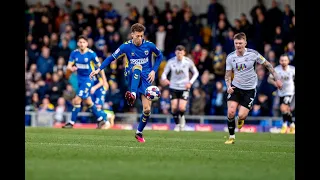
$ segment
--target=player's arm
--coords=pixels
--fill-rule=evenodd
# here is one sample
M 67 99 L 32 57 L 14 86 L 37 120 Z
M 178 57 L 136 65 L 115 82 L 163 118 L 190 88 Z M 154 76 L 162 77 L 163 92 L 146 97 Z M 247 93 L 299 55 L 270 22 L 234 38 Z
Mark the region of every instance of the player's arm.
M 232 62 L 231 64 L 232 60 L 228 57 L 227 56 L 226 63 L 226 67 L 225 78 L 225 82 L 227 86 L 228 89 L 231 88 L 232 74 Z
M 167 76 L 171 70 L 170 66 L 171 62 L 172 61 L 168 61 L 164 68 L 164 70 L 162 74 L 161 75 L 161 80 L 164 86 L 169 85 L 170 83 L 170 81 L 169 81 Z
M 107 88 L 108 88 L 108 85 L 104 70 L 105 69 L 101 69 L 100 72 L 99 72 L 102 79 L 102 85 L 106 86 L 104 87 Z M 95 66 L 99 68 L 101 66 L 100 61 L 96 54 L 97 53 L 93 53 L 93 57 Z M 100 85 L 100 82 L 99 83 Z
M 124 47 L 125 47 L 123 43 L 116 51 L 112 53 L 112 55 L 107 57 L 97 69 L 90 74 L 91 79 L 92 77 L 93 76 L 97 74 L 103 69 L 108 66 L 111 62 L 121 57 L 125 54 Z
M 160 65 L 163 59 L 163 55 L 161 51 L 152 43 L 152 52 L 155 57 L 156 57 L 155 62 L 153 67 L 153 71 L 156 72 L 157 72 Z
M 189 82 L 190 82 L 191 86 L 193 84 L 198 77 L 199 76 L 199 72 L 195 65 L 193 61 L 191 59 L 190 64 L 190 71 L 191 71 L 193 75 Z
M 74 66 L 75 62 L 75 56 L 74 52 L 71 52 L 70 56 L 69 57 L 67 68 L 69 70 L 72 72 L 74 72 L 77 68 Z
M 267 81 L 268 83 L 273 85 L 273 86 L 277 87 L 276 82 L 273 75 L 271 74 L 269 74 Z
M 264 58 L 263 56 L 258 53 L 257 52 L 257 56 L 258 56 L 256 61 L 260 64 L 263 64 L 273 76 L 275 83 L 276 87 L 280 89 L 281 89 L 282 85 L 282 83 L 280 79 L 279 78 L 279 77 L 271 63 Z
M 94 94 L 95 91 L 99 88 L 104 85 L 104 83 L 101 77 L 99 77 L 98 81 L 99 79 L 99 83 L 95 84 L 97 85 L 92 86 L 91 90 L 90 88 L 90 93 L 93 94 Z

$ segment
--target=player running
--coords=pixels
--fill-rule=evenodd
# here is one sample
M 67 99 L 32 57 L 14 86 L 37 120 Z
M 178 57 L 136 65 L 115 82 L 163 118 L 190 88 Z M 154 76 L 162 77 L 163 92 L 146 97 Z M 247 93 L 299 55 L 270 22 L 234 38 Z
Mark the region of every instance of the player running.
M 184 113 L 186 111 L 186 107 L 188 100 L 189 96 L 189 92 L 192 85 L 199 76 L 199 72 L 194 64 L 192 60 L 185 56 L 185 47 L 181 45 L 178 45 L 175 52 L 176 56 L 168 60 L 168 61 L 161 76 L 162 81 L 164 86 L 169 85 L 171 102 L 171 112 L 173 116 L 176 126 L 174 130 L 176 131 L 180 131 L 184 128 L 185 124 L 185 120 Z M 168 80 L 167 75 L 171 70 L 171 74 L 170 81 Z M 193 74 L 192 78 L 190 80 L 189 73 L 189 69 Z
M 77 116 L 81 109 L 82 99 L 88 106 L 91 111 L 97 119 L 97 128 L 100 129 L 104 125 L 107 118 L 105 113 L 102 111 L 98 111 L 91 98 L 89 93 L 93 83 L 89 76 L 91 72 L 95 70 L 95 65 L 100 66 L 99 60 L 95 52 L 88 48 L 88 42 L 87 38 L 83 36 L 79 36 L 77 44 L 79 48 L 71 52 L 69 60 L 67 67 L 70 71 L 74 72 L 77 71 L 78 85 L 78 91 L 76 96 L 73 100 L 73 107 L 72 111 L 71 120 L 61 128 L 73 128 L 74 123 L 77 119 Z M 103 79 L 103 82 L 106 83 L 106 78 L 103 70 L 100 73 Z
M 288 55 L 284 54 L 280 56 L 280 65 L 279 65 L 275 67 L 275 71 L 276 71 L 283 84 L 283 85 L 282 89 L 278 89 L 278 95 L 280 98 L 280 110 L 282 114 L 283 119 L 282 130 L 281 128 L 281 133 L 287 133 L 288 123 L 289 121 L 290 129 L 289 133 L 294 133 L 295 131 L 295 124 L 292 119 L 292 114 L 290 106 L 295 93 L 295 87 L 294 83 L 295 73 L 295 67 L 291 65 L 289 65 L 290 61 Z M 276 83 L 272 74 L 270 74 L 268 78 L 268 82 L 276 87 Z
M 228 121 L 229 138 L 224 144 L 235 144 L 235 136 L 236 118 L 238 122 L 238 129 L 241 129 L 244 124 L 244 121 L 247 117 L 249 112 L 252 108 L 252 104 L 256 96 L 257 76 L 255 69 L 256 63 L 263 64 L 273 76 L 275 80 L 275 86 L 281 90 L 282 83 L 278 75 L 275 71 L 272 65 L 261 55 L 257 51 L 244 47 L 247 45 L 246 36 L 244 33 L 238 33 L 234 35 L 234 45 L 236 50 L 228 55 L 226 61 L 226 67 L 225 80 L 227 87 L 227 94 L 228 92 L 227 101 L 228 111 L 227 115 Z M 235 116 L 236 112 L 239 107 L 237 118 Z M 232 71 L 234 74 L 234 79 L 232 80 Z

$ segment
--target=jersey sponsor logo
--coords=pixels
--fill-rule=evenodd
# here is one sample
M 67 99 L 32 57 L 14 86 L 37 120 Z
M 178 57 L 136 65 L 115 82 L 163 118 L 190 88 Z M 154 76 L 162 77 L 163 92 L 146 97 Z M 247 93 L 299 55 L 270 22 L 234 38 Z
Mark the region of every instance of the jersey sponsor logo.
M 76 63 L 77 68 L 80 69 L 89 69 L 89 65 L 87 64 L 82 64 Z
M 146 58 L 134 59 L 130 59 L 130 63 L 135 65 L 140 64 L 140 65 L 143 64 L 147 63 L 149 61 L 147 56 Z
M 247 69 L 246 64 L 240 64 L 236 63 L 236 68 L 238 71 L 242 71 L 246 69 L 246 67 Z
M 178 76 L 180 74 L 184 72 L 183 71 L 182 69 L 176 69 L 175 72 Z

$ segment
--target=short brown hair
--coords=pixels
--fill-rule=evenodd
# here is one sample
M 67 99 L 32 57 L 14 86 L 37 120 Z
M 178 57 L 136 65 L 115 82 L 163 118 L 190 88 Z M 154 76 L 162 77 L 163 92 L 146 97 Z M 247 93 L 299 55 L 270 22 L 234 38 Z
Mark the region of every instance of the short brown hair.
M 88 42 L 88 38 L 86 36 L 82 35 L 78 36 L 78 40 L 77 38 L 78 42 L 80 39 L 83 39 Z
M 132 33 L 137 32 L 144 32 L 145 31 L 145 27 L 141 24 L 140 23 L 136 23 L 131 26 L 131 31 Z
M 246 40 L 246 37 L 245 33 L 241 32 L 236 34 L 235 34 L 233 38 L 235 41 L 235 39 L 240 40 L 242 39 Z
M 177 47 L 176 45 L 176 50 L 180 51 L 184 50 L 185 52 L 185 47 L 182 45 L 178 45 Z

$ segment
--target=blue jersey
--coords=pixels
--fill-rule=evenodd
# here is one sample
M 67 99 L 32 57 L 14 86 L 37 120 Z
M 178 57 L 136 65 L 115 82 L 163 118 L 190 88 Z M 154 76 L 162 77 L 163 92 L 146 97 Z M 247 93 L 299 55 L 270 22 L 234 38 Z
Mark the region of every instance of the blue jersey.
M 93 95 L 92 93 L 91 96 L 92 100 L 96 105 L 100 105 L 103 106 L 103 105 L 105 101 L 106 91 L 106 89 L 103 85 L 101 86 L 97 89 L 96 90 Z M 93 85 L 91 86 L 94 86 L 100 82 L 103 81 L 101 76 L 102 75 L 98 74 L 92 78 L 93 82 Z
M 89 78 L 90 73 L 95 70 L 95 65 L 99 64 L 100 63 L 98 58 L 95 52 L 90 49 L 88 49 L 88 51 L 83 54 L 82 55 L 78 48 L 77 50 L 72 51 L 69 58 L 69 62 L 71 62 L 75 64 L 77 68 L 77 72 L 78 78 Z
M 93 81 L 89 78 L 90 73 L 95 70 L 95 64 L 99 64 L 99 60 L 95 52 L 90 49 L 86 52 L 82 54 L 80 53 L 79 49 L 75 49 L 77 50 L 72 51 L 70 55 L 69 62 L 70 62 L 76 65 L 77 69 L 78 84 L 78 88 L 77 95 L 83 99 L 84 99 L 88 98 L 90 94 L 89 90 L 91 89 Z
M 124 57 L 125 63 L 125 72 L 130 74 L 132 67 L 136 65 L 141 65 L 142 67 L 141 77 L 143 78 L 147 77 L 149 73 L 153 70 L 152 63 L 152 55 L 159 56 L 162 52 L 156 47 L 154 43 L 150 42 L 151 41 L 142 40 L 142 44 L 139 46 L 134 45 L 131 39 L 121 45 L 116 51 L 112 54 L 113 58 L 117 59 L 121 57 Z

